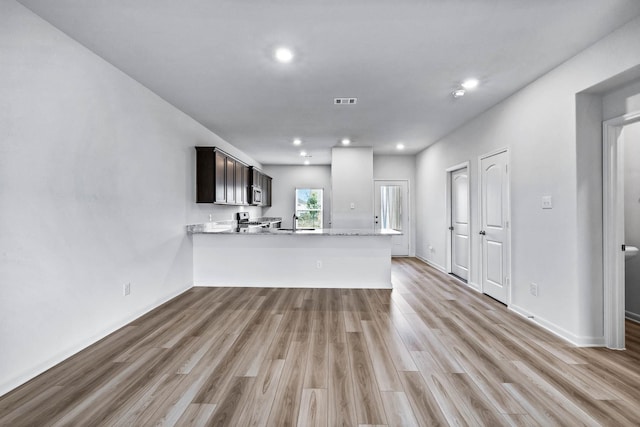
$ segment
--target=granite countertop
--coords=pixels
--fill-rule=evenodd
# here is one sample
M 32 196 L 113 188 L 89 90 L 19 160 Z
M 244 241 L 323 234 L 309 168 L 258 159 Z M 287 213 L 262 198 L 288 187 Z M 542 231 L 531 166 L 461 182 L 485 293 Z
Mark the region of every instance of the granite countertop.
M 269 235 L 298 235 L 345 236 L 380 236 L 401 235 L 402 233 L 397 231 L 389 230 L 359 229 L 336 229 L 332 228 L 314 229 L 299 229 L 295 231 L 288 229 L 283 229 L 254 227 L 238 228 L 227 224 L 211 223 L 205 223 L 201 224 L 187 225 L 187 234 L 226 234 L 237 235 L 241 234 L 258 235 L 264 236 Z

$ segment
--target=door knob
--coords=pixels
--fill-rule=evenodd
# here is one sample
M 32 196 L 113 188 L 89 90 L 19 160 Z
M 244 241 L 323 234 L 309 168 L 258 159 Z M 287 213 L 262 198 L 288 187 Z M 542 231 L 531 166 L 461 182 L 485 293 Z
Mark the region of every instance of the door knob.
M 486 232 L 483 230 L 478 233 L 481 235 L 486 235 Z

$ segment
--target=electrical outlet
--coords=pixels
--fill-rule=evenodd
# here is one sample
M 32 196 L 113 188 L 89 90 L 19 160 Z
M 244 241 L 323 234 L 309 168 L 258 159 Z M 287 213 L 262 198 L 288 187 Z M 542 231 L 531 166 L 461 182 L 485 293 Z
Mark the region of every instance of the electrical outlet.
M 529 290 L 531 295 L 537 297 L 538 295 L 538 285 L 535 283 L 530 283 L 530 287 Z
M 130 295 L 131 288 L 131 284 L 129 283 L 127 283 L 123 285 L 123 295 L 126 296 Z
M 317 269 L 321 269 L 322 267 L 322 262 L 321 260 L 317 260 L 316 264 L 317 268 Z

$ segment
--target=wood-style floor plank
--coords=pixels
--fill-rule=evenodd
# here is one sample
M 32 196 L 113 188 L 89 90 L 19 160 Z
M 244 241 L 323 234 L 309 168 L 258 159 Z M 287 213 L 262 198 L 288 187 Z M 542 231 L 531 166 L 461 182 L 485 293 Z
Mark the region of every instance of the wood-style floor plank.
M 194 288 L 143 316 L 6 395 L 0 397 L 0 425 L 9 427 L 63 425 L 114 426 L 163 425 L 189 426 L 225 425 L 242 426 L 435 426 L 458 425 L 483 426 L 640 426 L 640 324 L 627 322 L 627 351 L 574 347 L 494 301 L 414 258 L 393 259 L 392 274 L 394 290 L 334 289 Z
M 297 426 L 302 427 L 328 427 L 327 393 L 327 389 L 311 389 L 305 388 L 302 393 L 301 402 Z
M 352 426 L 357 424 L 354 400 L 353 382 L 349 362 L 347 347 L 346 343 L 338 342 L 336 343 L 331 343 L 329 347 L 329 363 L 330 369 L 328 395 L 329 425 L 345 427 Z

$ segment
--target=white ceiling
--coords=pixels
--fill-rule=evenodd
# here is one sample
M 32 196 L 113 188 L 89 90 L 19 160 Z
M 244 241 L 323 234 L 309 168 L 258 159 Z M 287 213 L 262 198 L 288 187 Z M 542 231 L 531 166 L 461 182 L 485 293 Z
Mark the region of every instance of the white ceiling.
M 237 147 L 264 164 L 302 164 L 302 160 L 291 142 L 294 137 L 303 138 L 303 148 L 312 154 L 311 164 L 330 164 L 330 150 L 344 135 L 354 139 L 353 145 L 373 146 L 375 153 L 396 153 L 395 143 L 403 141 L 407 154 L 416 153 L 620 26 L 640 14 L 640 0 L 200 0 L 18 0 L 33 11 Z M 473 76 L 481 80 L 481 87 L 459 99 L 452 99 L 451 92 L 463 78 Z M 290 45 L 297 54 L 292 64 L 275 63 L 271 52 L 278 45 Z M 334 97 L 358 97 L 357 106 L 333 106 Z

